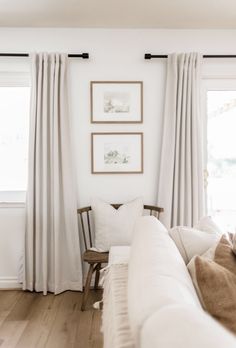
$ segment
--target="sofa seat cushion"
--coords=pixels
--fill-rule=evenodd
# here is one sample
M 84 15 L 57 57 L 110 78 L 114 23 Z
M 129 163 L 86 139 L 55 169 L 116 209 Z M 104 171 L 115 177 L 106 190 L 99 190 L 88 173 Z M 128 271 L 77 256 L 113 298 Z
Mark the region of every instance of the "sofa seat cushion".
M 134 335 L 138 341 L 138 333 L 144 322 L 150 315 L 164 307 L 173 304 L 186 304 L 202 309 L 193 286 L 191 279 L 184 262 L 175 244 L 168 234 L 166 228 L 154 217 L 146 216 L 138 219 L 135 227 L 135 231 L 130 253 L 129 264 L 128 291 L 128 309 L 131 328 Z
M 115 264 L 128 264 L 129 257 L 130 251 L 130 246 L 113 246 L 110 248 L 109 255 L 109 259 L 108 264 L 109 266 Z

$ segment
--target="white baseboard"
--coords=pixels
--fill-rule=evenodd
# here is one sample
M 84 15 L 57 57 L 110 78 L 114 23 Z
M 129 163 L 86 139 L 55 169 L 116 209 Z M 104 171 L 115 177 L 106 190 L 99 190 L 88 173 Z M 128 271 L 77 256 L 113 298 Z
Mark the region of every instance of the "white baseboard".
M 13 289 L 22 289 L 22 284 L 20 283 L 19 282 L 17 277 L 0 277 L 0 290 Z M 91 284 L 91 288 L 93 287 L 95 279 L 95 275 L 92 276 Z M 85 274 L 83 281 L 84 281 L 83 284 L 84 286 L 86 281 L 86 276 Z M 101 284 L 100 285 L 101 287 Z
M 17 277 L 0 277 L 0 290 L 7 289 L 20 289 L 22 288 L 22 284 L 18 281 Z

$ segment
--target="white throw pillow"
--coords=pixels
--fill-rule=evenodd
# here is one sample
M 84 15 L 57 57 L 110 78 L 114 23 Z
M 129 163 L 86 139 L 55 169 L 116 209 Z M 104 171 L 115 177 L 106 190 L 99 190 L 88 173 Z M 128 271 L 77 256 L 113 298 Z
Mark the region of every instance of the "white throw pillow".
M 136 221 L 138 217 L 142 216 L 143 212 L 143 202 L 141 198 L 136 199 L 123 205 L 118 209 L 113 208 L 110 204 L 96 198 L 97 199 L 93 199 L 92 206 L 92 210 L 94 215 L 95 229 L 95 248 L 99 251 L 109 251 L 111 246 L 124 245 L 130 245 L 132 237 L 134 226 Z
M 194 229 L 196 229 L 207 232 L 222 235 L 223 233 L 223 232 L 219 227 L 213 220 L 211 216 L 206 216 L 199 220 L 199 221 L 194 227 Z
M 203 231 L 188 227 L 179 226 L 173 228 L 169 230 L 169 234 L 174 241 L 180 252 L 186 264 L 189 263 L 192 258 L 196 255 L 201 255 L 204 253 L 221 238 L 221 234 L 219 234 L 217 230 L 215 233 Z

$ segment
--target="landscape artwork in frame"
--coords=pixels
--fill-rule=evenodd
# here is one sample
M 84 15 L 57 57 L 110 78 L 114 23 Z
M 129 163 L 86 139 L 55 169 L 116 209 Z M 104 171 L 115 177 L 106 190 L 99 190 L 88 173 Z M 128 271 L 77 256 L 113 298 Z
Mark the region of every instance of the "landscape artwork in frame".
M 136 173 L 143 173 L 143 133 L 91 133 L 91 148 L 92 152 L 91 156 L 92 174 L 113 174 Z
M 92 81 L 90 86 L 91 92 L 91 123 L 143 123 L 143 85 L 142 81 L 96 81 Z

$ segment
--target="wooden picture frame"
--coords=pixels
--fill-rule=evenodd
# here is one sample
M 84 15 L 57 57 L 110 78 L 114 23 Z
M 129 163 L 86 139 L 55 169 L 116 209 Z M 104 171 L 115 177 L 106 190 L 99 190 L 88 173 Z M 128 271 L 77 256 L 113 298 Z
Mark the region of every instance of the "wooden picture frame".
M 139 174 L 143 173 L 143 133 L 139 132 L 127 132 L 123 133 L 119 132 L 113 132 L 111 133 L 91 133 L 91 170 L 92 174 Z
M 143 123 L 143 81 L 91 81 L 90 86 L 91 119 L 91 123 L 114 124 L 130 124 Z

